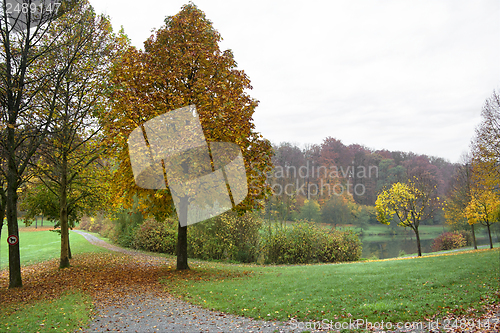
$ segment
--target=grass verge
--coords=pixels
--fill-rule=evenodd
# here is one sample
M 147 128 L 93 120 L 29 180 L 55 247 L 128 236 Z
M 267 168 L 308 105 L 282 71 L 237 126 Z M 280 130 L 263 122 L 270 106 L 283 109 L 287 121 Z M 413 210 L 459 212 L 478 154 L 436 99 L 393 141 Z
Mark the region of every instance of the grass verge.
M 374 322 L 382 320 L 393 322 L 418 320 L 438 314 L 452 313 L 460 315 L 470 308 L 480 309 L 482 305 L 499 301 L 498 277 L 499 273 L 499 250 L 495 249 L 402 260 L 388 260 L 342 264 L 263 267 L 234 266 L 224 265 L 207 268 L 202 267 L 189 272 L 173 272 L 164 281 L 168 291 L 190 302 L 221 311 L 258 318 L 273 320 L 286 320 L 293 318 L 304 321 L 329 319 L 339 321 L 353 319 L 364 319 Z
M 60 235 L 55 232 L 47 230 L 41 231 L 24 231 L 20 229 L 19 237 L 21 264 L 24 266 L 56 258 L 60 256 Z M 82 236 L 76 233 L 70 232 L 70 245 L 73 254 L 92 252 L 102 252 L 107 250 L 91 244 Z M 0 269 L 5 269 L 8 265 L 8 245 L 6 240 L 8 236 L 4 229 L 0 243 Z
M 51 300 L 45 300 L 26 304 L 13 306 L 12 305 L 2 309 L 0 313 L 0 331 L 5 332 L 43 332 L 47 331 L 68 332 L 73 332 L 81 327 L 85 327 L 91 317 L 92 309 L 92 301 L 90 296 L 77 292 L 75 293 L 67 293 L 58 298 Z

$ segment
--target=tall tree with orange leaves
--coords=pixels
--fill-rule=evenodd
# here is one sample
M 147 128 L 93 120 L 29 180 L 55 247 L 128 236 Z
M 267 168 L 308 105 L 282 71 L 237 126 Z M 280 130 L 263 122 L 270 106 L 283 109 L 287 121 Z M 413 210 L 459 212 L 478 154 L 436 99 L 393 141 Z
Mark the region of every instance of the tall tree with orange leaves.
M 109 144 L 113 149 L 113 159 L 117 161 L 113 184 L 116 197 L 115 203 L 127 206 L 131 205 L 133 196 L 138 198 L 141 211 L 158 219 L 164 218 L 173 212 L 174 208 L 170 189 L 154 190 L 140 188 L 135 184 L 127 149 L 127 138 L 133 130 L 147 121 L 161 114 L 189 105 L 195 105 L 207 141 L 222 141 L 235 143 L 241 147 L 246 168 L 249 191 L 247 198 L 235 208 L 240 212 L 258 207 L 261 200 L 271 192 L 267 185 L 264 171 L 269 168 L 272 148 L 269 142 L 256 132 L 252 117 L 258 102 L 247 94 L 247 90 L 252 88 L 248 77 L 243 70 L 238 70 L 231 50 L 221 51 L 219 47 L 221 36 L 214 28 L 203 12 L 193 4 L 184 5 L 178 14 L 166 18 L 164 26 L 158 30 L 144 43 L 144 52 L 131 47 L 113 69 L 113 109 L 104 122 Z M 187 258 L 187 227 L 178 225 L 177 269 L 188 269 Z

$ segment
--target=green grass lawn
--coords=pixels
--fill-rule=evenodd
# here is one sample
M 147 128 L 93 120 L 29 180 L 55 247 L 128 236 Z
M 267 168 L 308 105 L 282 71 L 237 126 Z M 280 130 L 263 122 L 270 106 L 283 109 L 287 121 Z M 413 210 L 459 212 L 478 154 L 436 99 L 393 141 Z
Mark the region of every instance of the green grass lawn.
M 23 231 L 27 229 L 20 228 L 19 237 L 21 264 L 26 265 L 56 258 L 60 256 L 60 234 L 48 230 L 42 231 Z M 70 244 L 72 253 L 79 253 L 101 251 L 106 251 L 105 249 L 92 245 L 80 235 L 70 231 Z M 2 236 L 0 242 L 0 270 L 8 267 L 8 245 L 6 240 L 8 236 L 6 228 L 2 231 Z
M 483 302 L 497 302 L 499 267 L 499 250 L 495 249 L 490 251 L 479 251 L 452 255 L 436 256 L 402 260 L 390 260 L 341 264 L 264 267 L 232 266 L 214 266 L 210 268 L 200 268 L 193 272 L 178 273 L 172 271 L 172 276 L 164 281 L 168 290 L 191 302 L 222 311 L 258 318 L 281 320 L 287 320 L 292 317 L 306 321 L 327 319 L 341 321 L 351 318 L 390 322 L 420 320 L 425 316 L 447 311 L 459 313 L 470 306 L 478 309 Z
M 56 332 L 73 332 L 81 327 L 84 327 L 89 322 L 93 307 L 91 298 L 87 295 L 77 292 L 73 293 L 68 293 L 57 299 L 48 301 L 46 300 L 20 306 L 18 304 L 4 308 L 0 314 L 0 332 L 17 332 L 21 333 L 30 332 L 43 332 L 47 331 Z

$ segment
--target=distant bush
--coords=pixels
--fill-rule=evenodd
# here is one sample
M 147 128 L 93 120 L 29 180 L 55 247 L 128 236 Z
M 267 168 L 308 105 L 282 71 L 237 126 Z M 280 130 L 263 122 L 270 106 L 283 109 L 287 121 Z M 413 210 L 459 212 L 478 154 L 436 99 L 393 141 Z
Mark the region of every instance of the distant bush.
M 86 216 L 82 217 L 80 222 L 79 224 L 79 228 L 87 231 L 94 232 L 100 232 L 104 227 L 104 223 L 103 219 L 94 217 L 93 217 Z
M 84 230 L 92 232 L 98 233 L 102 236 L 108 238 L 114 231 L 114 225 L 112 221 L 103 214 L 99 213 L 94 216 L 85 216 L 81 218 L 78 228 Z
M 466 242 L 466 245 L 464 246 L 471 246 L 473 243 L 473 238 L 472 231 L 470 230 L 460 230 L 459 232 L 463 237 Z
M 143 223 L 144 218 L 141 212 L 135 210 L 127 209 L 122 209 L 115 213 L 115 218 L 112 220 L 114 224 L 113 232 L 110 233 L 109 238 L 121 246 L 128 247 L 132 247 L 134 243 L 135 231 L 137 227 Z
M 362 251 L 362 244 L 357 235 L 351 230 L 345 231 L 335 231 L 327 232 L 324 236 L 324 238 L 320 238 L 322 241 L 320 250 L 318 253 L 318 258 L 320 262 L 340 262 L 357 261 L 361 257 Z
M 460 233 L 456 232 L 445 232 L 435 239 L 432 245 L 433 251 L 437 251 L 454 249 L 466 246 L 466 241 Z
M 148 251 L 172 254 L 175 254 L 177 239 L 177 220 L 172 218 L 168 218 L 163 221 L 157 221 L 154 219 L 147 219 L 135 229 L 135 231 L 131 247 Z
M 264 228 L 264 233 L 262 241 L 262 246 L 265 263 L 287 264 L 306 263 L 317 261 L 316 259 L 321 243 L 317 241 L 323 236 L 319 229 L 314 224 L 300 221 L 288 226 L 274 224 Z
M 338 231 L 328 232 L 318 227 L 313 223 L 300 221 L 286 227 L 275 225 L 264 228 L 264 234 L 262 240 L 262 247 L 264 254 L 264 260 L 266 263 L 287 264 L 296 264 L 316 262 L 338 262 L 358 260 L 361 255 L 361 242 L 355 233 L 349 230 L 344 232 Z
M 253 262 L 257 260 L 259 243 L 259 230 L 261 226 L 261 220 L 249 212 L 241 216 L 233 212 L 228 212 L 188 228 L 188 253 L 190 257 L 205 259 L 228 260 L 234 260 L 242 262 Z

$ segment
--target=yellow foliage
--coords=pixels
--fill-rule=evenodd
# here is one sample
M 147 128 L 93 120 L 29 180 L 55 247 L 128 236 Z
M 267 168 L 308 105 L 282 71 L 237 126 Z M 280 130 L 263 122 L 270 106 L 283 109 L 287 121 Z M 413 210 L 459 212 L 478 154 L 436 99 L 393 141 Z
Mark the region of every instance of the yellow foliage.
M 476 190 L 472 192 L 471 200 L 465 210 L 465 214 L 468 219 L 469 224 L 482 223 L 491 223 L 498 222 L 498 217 L 497 215 L 500 208 L 500 199 L 497 193 L 490 190 Z

